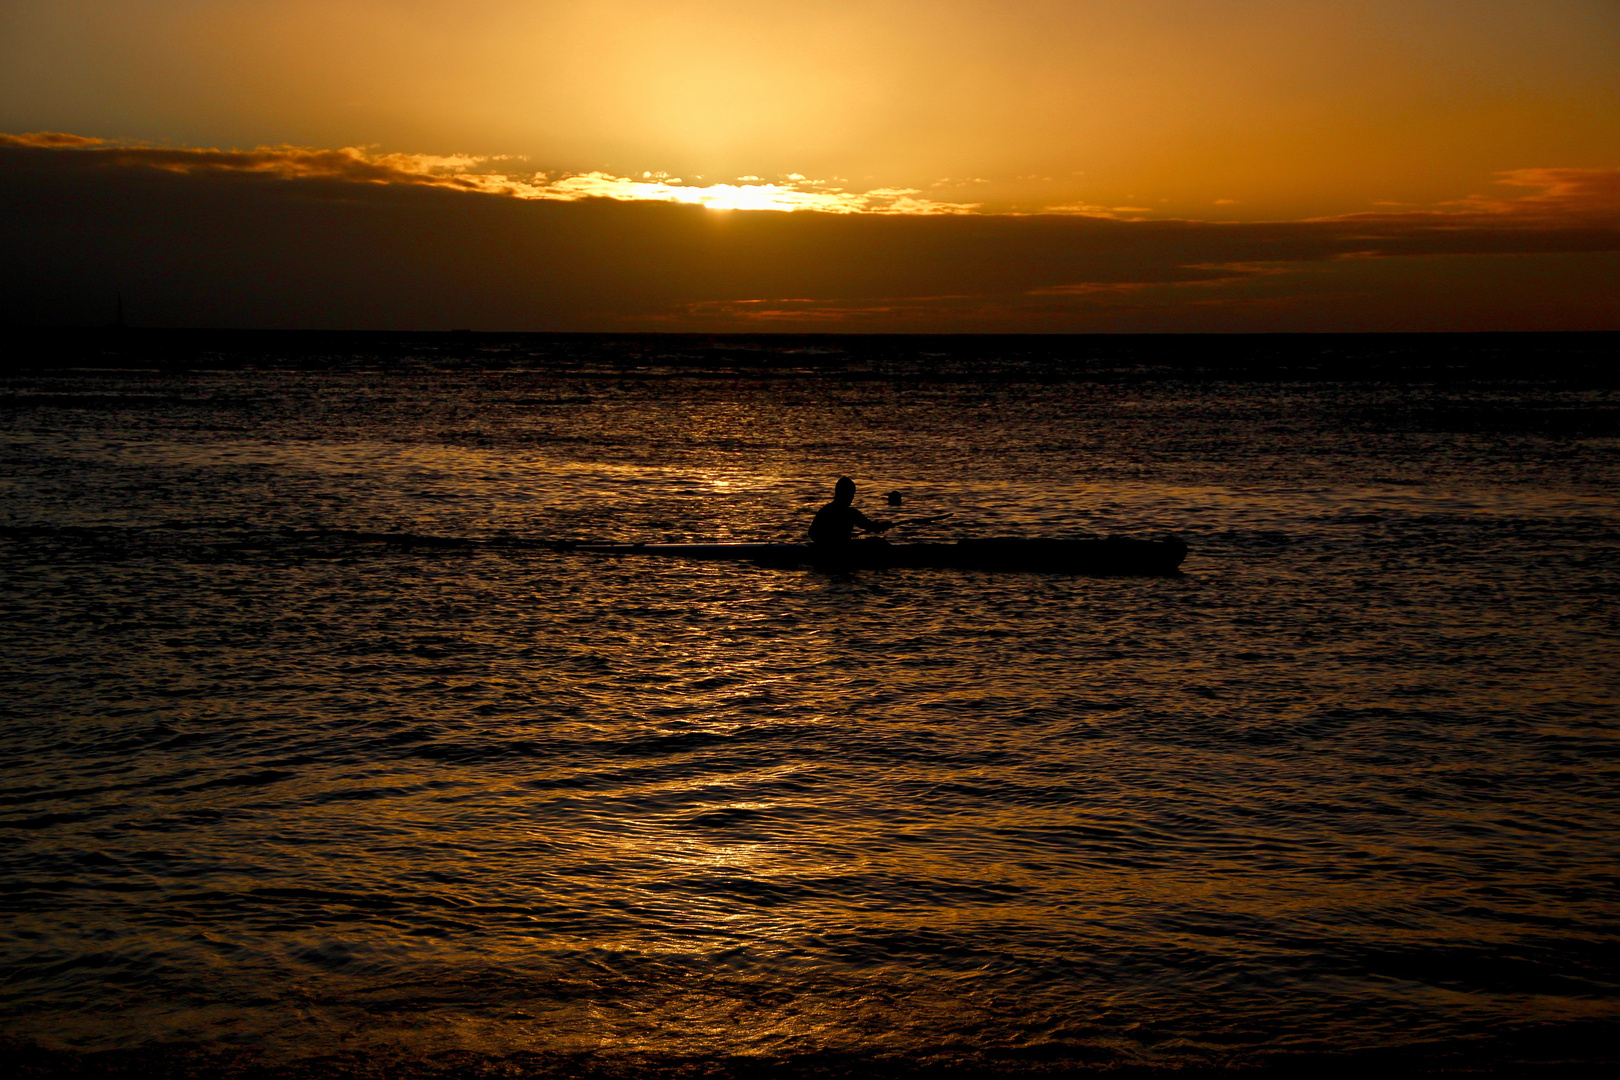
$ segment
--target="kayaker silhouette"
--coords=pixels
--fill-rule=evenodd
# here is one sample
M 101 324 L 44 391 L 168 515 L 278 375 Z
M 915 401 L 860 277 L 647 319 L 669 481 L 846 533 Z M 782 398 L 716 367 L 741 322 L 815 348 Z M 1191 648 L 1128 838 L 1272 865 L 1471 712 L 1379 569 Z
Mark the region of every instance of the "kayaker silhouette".
M 838 479 L 835 486 L 834 497 L 817 512 L 809 528 L 810 539 L 818 546 L 835 547 L 851 543 L 854 529 L 858 527 L 867 532 L 880 533 L 894 526 L 891 521 L 870 519 L 852 506 L 857 487 L 852 479 L 846 476 Z

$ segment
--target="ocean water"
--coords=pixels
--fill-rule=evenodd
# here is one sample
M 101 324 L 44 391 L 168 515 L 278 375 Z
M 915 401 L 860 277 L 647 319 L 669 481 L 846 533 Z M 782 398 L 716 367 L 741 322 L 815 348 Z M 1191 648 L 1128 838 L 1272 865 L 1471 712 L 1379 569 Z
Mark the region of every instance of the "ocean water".
M 1415 339 L 1320 357 L 1318 346 L 1176 340 L 1138 349 L 1089 343 L 448 337 L 284 351 L 279 338 L 205 351 L 156 335 L 142 348 L 64 360 L 46 338 L 14 352 L 0 383 L 0 1037 L 39 1068 L 112 1061 L 314 1071 L 382 1060 L 393 1075 L 509 1069 L 650 1074 L 1008 1072 L 1109 1068 L 1597 1066 L 1620 1057 L 1620 388 L 1602 363 L 1562 358 L 1556 341 L 1523 360 Z M 582 556 L 543 540 L 796 540 L 840 473 L 855 477 L 868 510 L 899 489 L 907 516 L 953 515 L 903 537 L 1178 535 L 1191 547 L 1180 577 L 1098 578 L 906 569 L 841 573 Z

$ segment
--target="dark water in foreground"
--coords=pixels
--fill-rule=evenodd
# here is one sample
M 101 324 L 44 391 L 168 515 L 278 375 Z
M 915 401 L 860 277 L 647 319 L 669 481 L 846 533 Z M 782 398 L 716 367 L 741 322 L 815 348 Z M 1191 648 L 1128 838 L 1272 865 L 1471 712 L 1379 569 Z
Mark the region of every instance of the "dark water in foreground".
M 1535 365 L 1482 375 L 1460 362 L 1390 379 L 1352 363 L 1229 375 L 1171 351 L 1169 367 L 976 350 L 971 364 L 941 344 L 891 345 L 879 362 L 837 351 L 705 354 L 692 343 L 583 341 L 328 358 L 298 371 L 225 355 L 188 369 L 17 370 L 0 378 L 0 708 L 0 1035 L 49 1052 L 247 1053 L 259 1064 L 387 1059 L 394 1074 L 552 1060 L 607 1071 L 1235 1066 L 1334 1061 L 1473 1068 L 1620 1058 L 1620 615 L 1620 396 L 1611 377 Z M 1178 534 L 1192 546 L 1181 578 L 1111 580 L 903 569 L 847 575 L 585 557 L 511 543 L 523 539 L 794 539 L 839 472 L 855 475 L 867 506 L 898 487 L 911 514 L 955 513 L 914 536 Z M 460 548 L 378 541 L 378 532 L 479 541 Z

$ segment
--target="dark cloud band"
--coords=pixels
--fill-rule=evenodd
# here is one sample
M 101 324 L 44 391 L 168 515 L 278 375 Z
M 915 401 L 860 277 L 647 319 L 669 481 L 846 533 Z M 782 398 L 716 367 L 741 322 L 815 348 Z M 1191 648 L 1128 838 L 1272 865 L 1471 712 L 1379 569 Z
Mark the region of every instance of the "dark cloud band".
M 1543 169 L 1509 174 L 1509 197 L 1464 199 L 1442 207 L 1276 222 L 1141 221 L 1092 216 L 716 211 L 665 202 L 547 198 L 486 175 L 443 170 L 421 159 L 295 148 L 225 151 L 119 146 L 68 135 L 0 136 L 0 230 L 6 248 L 4 316 L 12 322 L 83 321 L 121 290 L 150 322 L 208 325 L 446 327 L 533 329 L 998 329 L 1605 328 L 1620 325 L 1615 274 L 1620 243 L 1620 170 Z M 1412 326 L 1411 300 L 1428 295 L 1436 325 Z

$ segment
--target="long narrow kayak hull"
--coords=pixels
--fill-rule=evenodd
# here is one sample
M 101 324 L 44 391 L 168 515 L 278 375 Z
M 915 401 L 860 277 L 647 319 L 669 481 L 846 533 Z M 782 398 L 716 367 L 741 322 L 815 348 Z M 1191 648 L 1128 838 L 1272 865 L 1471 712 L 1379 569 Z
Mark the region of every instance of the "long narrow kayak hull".
M 1091 539 L 1061 540 L 994 538 L 946 543 L 894 543 L 862 541 L 831 549 L 813 544 L 572 544 L 568 550 L 614 556 L 650 556 L 688 559 L 743 561 L 771 567 L 811 566 L 827 569 L 853 569 L 906 567 L 945 568 L 1007 572 L 1036 572 L 1093 575 L 1164 575 L 1176 573 L 1188 550 L 1180 540 Z

